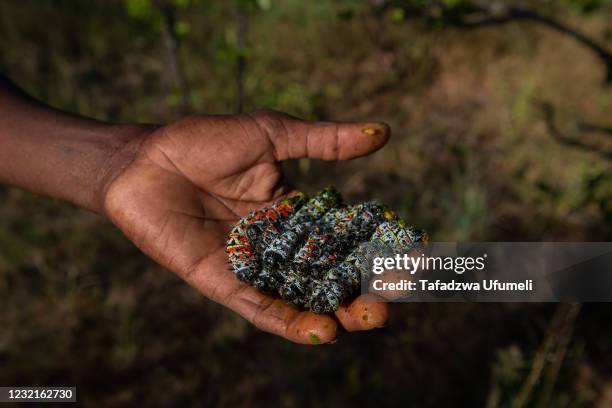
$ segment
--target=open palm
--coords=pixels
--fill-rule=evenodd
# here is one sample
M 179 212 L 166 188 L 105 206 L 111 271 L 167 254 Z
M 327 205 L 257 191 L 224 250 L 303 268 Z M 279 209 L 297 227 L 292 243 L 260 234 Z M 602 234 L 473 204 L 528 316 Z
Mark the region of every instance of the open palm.
M 266 111 L 234 116 L 210 116 L 190 117 L 157 129 L 144 137 L 135 158 L 121 170 L 106 192 L 104 210 L 111 219 L 137 246 L 163 266 L 173 271 L 209 298 L 234 310 L 262 329 L 301 343 L 325 343 L 335 339 L 337 323 L 333 317 L 299 311 L 281 299 L 274 299 L 239 281 L 229 269 L 225 248 L 226 235 L 236 220 L 252 209 L 263 207 L 287 193 L 278 162 L 283 160 L 304 157 L 332 160 L 345 160 L 371 153 L 384 145 L 389 135 L 388 127 L 380 123 L 308 123 L 280 113 Z M 367 329 L 382 325 L 387 317 L 386 306 L 369 304 L 359 299 L 345 306 L 335 315 L 347 330 Z

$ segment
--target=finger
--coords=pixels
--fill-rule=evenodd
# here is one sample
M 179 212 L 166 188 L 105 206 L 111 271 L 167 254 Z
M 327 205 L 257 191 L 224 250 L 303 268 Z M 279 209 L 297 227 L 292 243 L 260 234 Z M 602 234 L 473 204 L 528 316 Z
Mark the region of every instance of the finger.
M 383 327 L 387 321 L 389 316 L 388 304 L 381 301 L 381 299 L 373 295 L 367 294 L 358 297 L 348 304 L 342 305 L 336 312 L 336 317 L 347 331 L 351 331 L 370 330 L 376 328 Z
M 172 174 L 141 163 L 138 172 L 134 170 L 117 182 L 131 185 L 120 194 L 115 194 L 106 204 L 112 219 L 142 250 L 166 268 L 174 271 L 182 278 L 209 298 L 233 309 L 263 330 L 279 335 L 298 343 L 315 344 L 326 343 L 335 340 L 337 324 L 333 318 L 300 312 L 281 300 L 275 301 L 247 284 L 240 282 L 230 270 L 224 242 L 232 223 L 203 217 L 201 204 L 194 192 L 182 185 L 184 181 L 176 176 L 164 180 Z M 220 205 L 213 211 L 220 220 L 231 216 L 232 212 Z M 149 191 L 161 191 L 160 186 L 165 194 L 154 200 L 150 199 Z
M 380 275 L 374 275 L 368 284 L 368 293 L 376 295 L 381 297 L 388 301 L 394 301 L 409 296 L 411 292 L 406 283 L 409 282 L 417 282 L 417 277 L 406 270 L 391 269 L 385 271 Z
M 252 287 L 243 283 L 244 287 L 231 296 L 227 306 L 240 314 L 261 330 L 284 337 L 289 340 L 297 343 L 317 345 L 332 342 L 336 339 L 337 325 L 335 320 L 326 315 L 318 315 L 308 311 L 300 311 L 281 299 L 274 299 L 264 294 Z
M 378 296 L 390 302 L 399 300 L 405 298 L 414 294 L 414 286 L 422 275 L 422 271 L 420 268 L 415 270 L 394 268 L 389 269 L 385 269 L 379 274 L 372 274 L 367 283 L 367 293 Z M 422 251 L 416 248 L 407 252 L 408 257 L 421 257 Z
M 275 112 L 257 112 L 250 115 L 268 135 L 274 146 L 276 159 L 281 160 L 306 157 L 327 160 L 348 160 L 370 154 L 384 146 L 390 137 L 390 128 L 386 123 L 378 122 L 308 122 L 283 114 Z
M 412 279 L 410 273 L 404 270 L 388 270 L 381 274 L 374 274 L 366 285 L 366 291 L 360 296 L 350 303 L 340 307 L 336 314 L 336 316 L 344 328 L 349 331 L 368 330 L 383 326 L 388 319 L 389 313 L 388 302 L 396 300 L 407 295 L 407 291 L 398 289 L 398 284 L 404 280 L 408 280 Z
M 322 344 L 334 341 L 336 337 L 337 323 L 332 317 L 324 315 L 317 315 L 311 312 L 301 312 L 281 299 L 273 299 L 245 283 L 239 281 L 228 268 L 225 252 L 221 249 L 216 253 L 212 254 L 210 259 L 202 261 L 191 273 L 184 277 L 190 284 L 198 289 L 212 300 L 230 308 L 238 313 L 261 330 L 280 336 L 297 343 L 306 344 Z

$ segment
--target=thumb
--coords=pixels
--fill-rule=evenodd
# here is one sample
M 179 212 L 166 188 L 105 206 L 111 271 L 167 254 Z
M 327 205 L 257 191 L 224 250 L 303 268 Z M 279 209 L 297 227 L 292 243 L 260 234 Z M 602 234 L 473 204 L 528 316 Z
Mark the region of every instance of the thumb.
M 380 122 L 311 122 L 298 119 L 283 113 L 269 111 L 258 111 L 249 115 L 268 136 L 274 147 L 276 159 L 282 160 L 306 157 L 327 160 L 348 160 L 370 154 L 384 146 L 390 137 L 390 128 L 386 123 Z

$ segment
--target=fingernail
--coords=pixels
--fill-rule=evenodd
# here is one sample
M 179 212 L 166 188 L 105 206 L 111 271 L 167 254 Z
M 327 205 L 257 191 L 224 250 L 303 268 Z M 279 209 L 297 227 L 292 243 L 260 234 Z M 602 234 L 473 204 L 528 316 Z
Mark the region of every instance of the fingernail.
M 382 132 L 378 129 L 374 128 L 367 127 L 369 128 L 365 128 L 361 131 L 364 133 L 371 136 L 376 135 L 381 133 Z

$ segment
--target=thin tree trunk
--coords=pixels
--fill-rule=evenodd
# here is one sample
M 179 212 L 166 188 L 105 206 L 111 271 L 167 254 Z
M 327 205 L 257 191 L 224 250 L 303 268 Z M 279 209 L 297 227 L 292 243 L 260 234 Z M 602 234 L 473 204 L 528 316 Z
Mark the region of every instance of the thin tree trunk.
M 243 111 L 245 103 L 245 85 L 244 85 L 246 66 L 245 46 L 248 27 L 248 14 L 244 7 L 238 5 L 236 9 L 236 47 L 237 55 L 235 76 L 236 86 L 236 112 L 240 113 Z
M 183 116 L 192 112 L 190 93 L 188 82 L 186 76 L 182 59 L 180 55 L 178 41 L 176 35 L 176 26 L 175 9 L 171 2 L 164 0 L 156 0 L 155 2 L 162 14 L 163 25 L 162 33 L 167 62 L 177 87 L 180 93 L 180 102 L 178 110 L 179 115 Z

